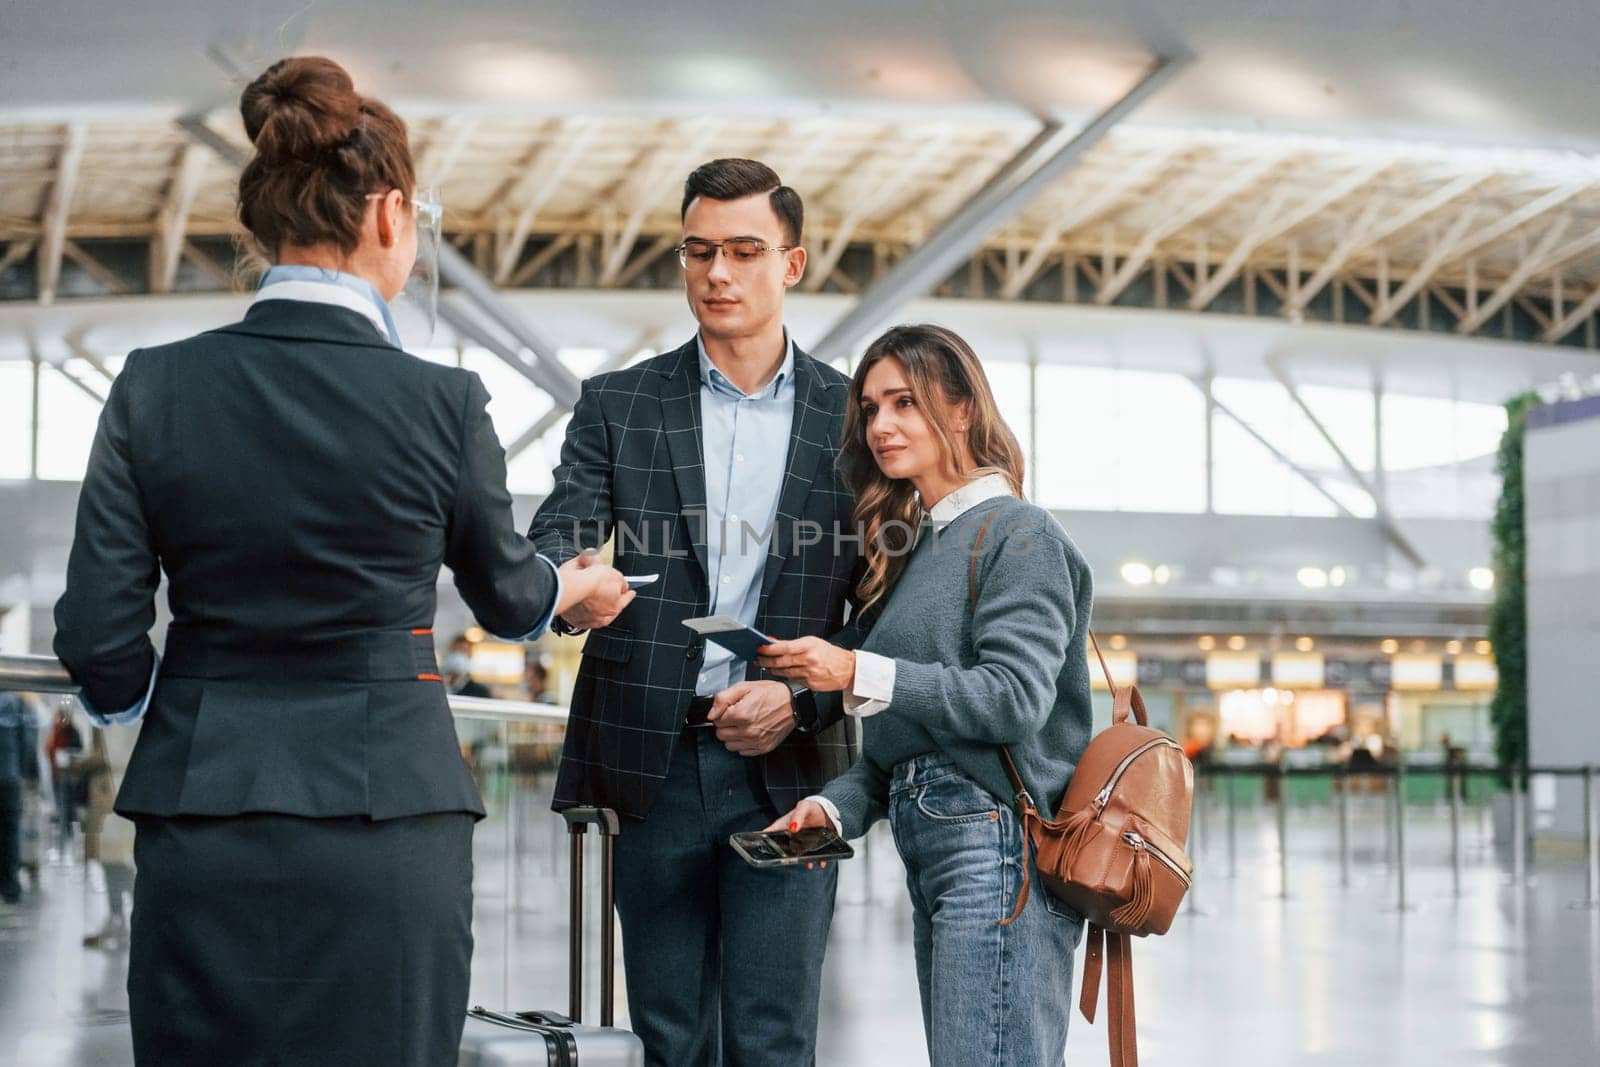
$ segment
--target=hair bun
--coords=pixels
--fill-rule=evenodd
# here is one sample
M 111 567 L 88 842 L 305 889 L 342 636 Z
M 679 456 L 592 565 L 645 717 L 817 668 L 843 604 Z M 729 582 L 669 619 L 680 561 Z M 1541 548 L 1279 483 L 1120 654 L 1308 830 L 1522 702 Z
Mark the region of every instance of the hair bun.
M 346 141 L 356 129 L 361 117 L 361 100 L 347 71 L 334 61 L 321 57 L 294 57 L 274 63 L 244 90 L 240 106 L 245 130 L 261 157 L 276 162 L 292 160 L 311 161 L 326 149 Z

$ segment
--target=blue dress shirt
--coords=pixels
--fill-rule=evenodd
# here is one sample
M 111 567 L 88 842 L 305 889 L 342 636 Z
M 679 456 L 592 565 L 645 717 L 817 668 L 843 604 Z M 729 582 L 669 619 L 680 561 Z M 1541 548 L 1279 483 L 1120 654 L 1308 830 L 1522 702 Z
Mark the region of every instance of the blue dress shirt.
M 745 394 L 713 365 L 697 335 L 701 380 L 702 436 L 707 508 L 705 529 L 709 570 L 709 601 L 712 613 L 730 616 L 747 625 L 754 625 L 759 605 L 762 580 L 787 461 L 796 394 L 793 378 L 794 347 L 786 332 L 784 360 L 775 378 L 756 394 Z M 704 662 L 695 687 L 698 696 L 713 695 L 744 678 L 746 663 L 718 644 L 707 642 Z

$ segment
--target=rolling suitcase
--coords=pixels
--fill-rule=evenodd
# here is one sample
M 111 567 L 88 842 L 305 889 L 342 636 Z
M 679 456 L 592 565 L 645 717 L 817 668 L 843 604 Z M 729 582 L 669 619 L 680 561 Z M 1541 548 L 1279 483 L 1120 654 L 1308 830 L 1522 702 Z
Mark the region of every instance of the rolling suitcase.
M 610 809 L 581 807 L 564 810 L 571 842 L 569 961 L 569 1015 L 541 1011 L 501 1012 L 475 1006 L 468 1012 L 457 1067 L 644 1067 L 644 1046 L 634 1033 L 614 1026 L 615 970 L 613 845 L 619 826 L 617 814 Z M 602 838 L 602 954 L 600 1026 L 582 1026 L 583 932 L 583 834 L 593 824 Z

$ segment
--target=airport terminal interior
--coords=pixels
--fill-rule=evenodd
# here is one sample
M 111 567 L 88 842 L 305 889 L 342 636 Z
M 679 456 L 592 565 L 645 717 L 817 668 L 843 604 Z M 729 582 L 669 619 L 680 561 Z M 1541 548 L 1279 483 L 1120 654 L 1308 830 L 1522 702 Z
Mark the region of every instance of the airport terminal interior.
M 47 676 L 81 482 L 102 406 L 129 353 L 238 320 L 260 266 L 238 236 L 237 179 L 250 150 L 236 106 L 243 85 L 283 54 L 330 55 L 407 120 L 419 181 L 442 203 L 446 248 L 435 322 L 411 292 L 394 303 L 404 347 L 425 360 L 474 370 L 486 385 L 521 528 L 548 492 L 581 380 L 673 349 L 694 337 L 679 260 L 681 183 L 699 162 L 731 155 L 765 160 L 805 199 L 807 267 L 784 312 L 793 341 L 846 373 L 887 324 L 936 321 L 971 341 L 1026 458 L 1026 494 L 1056 516 L 1093 568 L 1095 631 L 1116 686 L 1138 684 L 1153 724 L 1182 744 L 1197 773 L 1188 851 L 1196 874 L 1170 934 L 1134 942 L 1140 1055 L 1152 1065 L 1578 1065 L 1600 1063 L 1600 86 L 1600 20 L 1586 4 L 1095 2 L 531 5 L 473 0 L 435 9 L 272 0 L 106 5 L 70 0 L 0 10 L 0 691 L 25 690 L 45 770 L 23 809 L 21 897 L 0 904 L 0 1064 L 129 1064 L 126 929 L 110 920 L 106 871 L 90 857 L 89 774 L 97 733 L 69 690 L 28 680 Z M 461 745 L 489 811 L 474 833 L 472 1004 L 562 1010 L 567 1003 L 568 838 L 550 803 L 583 637 L 509 643 L 481 629 L 445 572 L 434 629 Z M 823 983 L 817 1062 L 832 1067 L 927 1063 L 903 871 L 888 825 L 879 825 L 843 864 Z M 1064 1062 L 1103 1062 L 1107 1024 L 1073 1016 Z M 1094 678 L 1096 729 L 1110 723 L 1111 686 Z M 602 922 L 593 884 L 585 934 L 594 959 Z

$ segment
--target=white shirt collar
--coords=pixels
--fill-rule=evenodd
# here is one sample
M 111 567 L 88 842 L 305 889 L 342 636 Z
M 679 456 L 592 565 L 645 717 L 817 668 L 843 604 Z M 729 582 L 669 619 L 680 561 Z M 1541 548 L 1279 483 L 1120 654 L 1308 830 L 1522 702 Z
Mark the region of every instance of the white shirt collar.
M 996 497 L 1014 495 L 1009 482 L 1003 474 L 992 473 L 974 479 L 940 499 L 928 513 L 935 524 L 941 526 L 949 523 L 976 505 Z
M 364 279 L 335 271 L 299 265 L 275 265 L 264 275 L 251 305 L 266 300 L 281 299 L 324 304 L 346 308 L 360 314 L 374 325 L 380 335 L 398 347 L 400 343 L 387 309 L 376 289 Z

